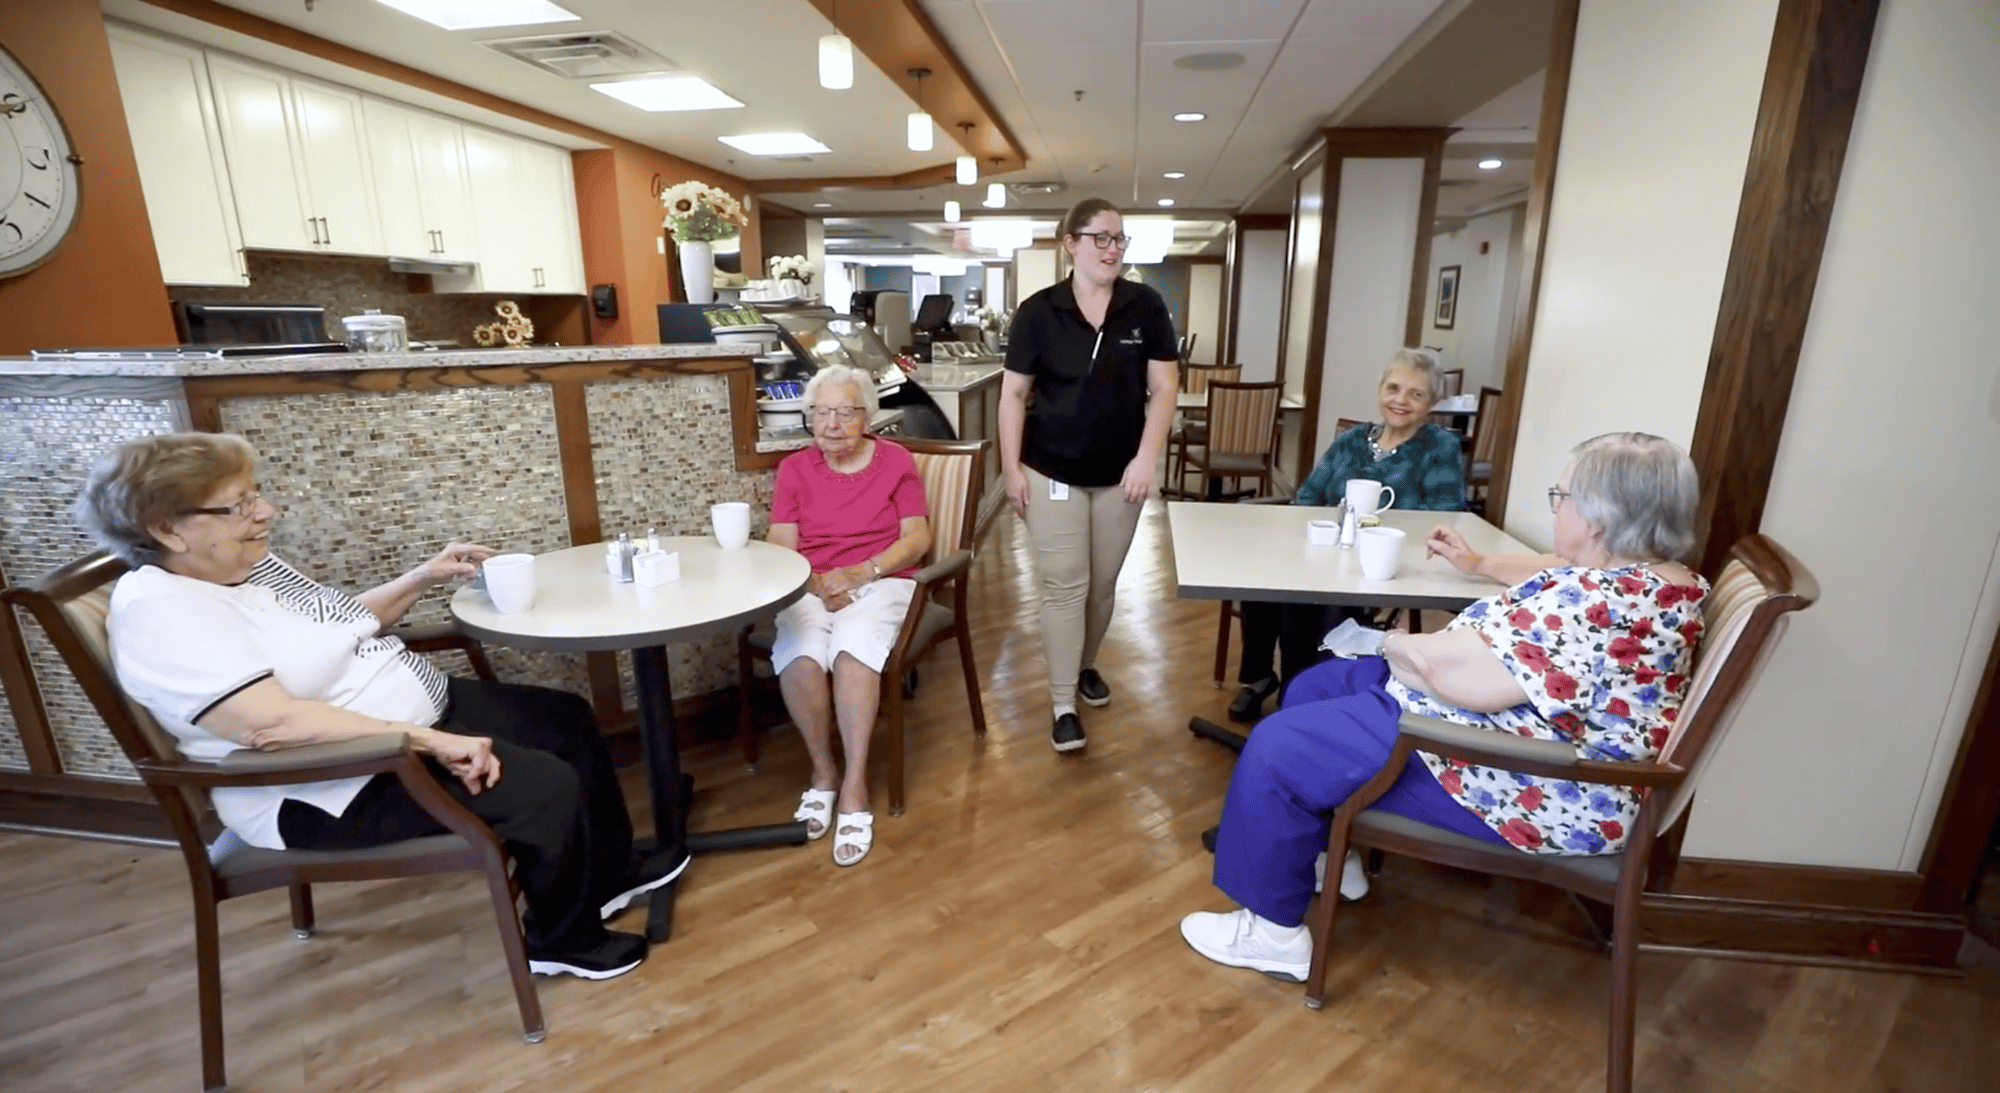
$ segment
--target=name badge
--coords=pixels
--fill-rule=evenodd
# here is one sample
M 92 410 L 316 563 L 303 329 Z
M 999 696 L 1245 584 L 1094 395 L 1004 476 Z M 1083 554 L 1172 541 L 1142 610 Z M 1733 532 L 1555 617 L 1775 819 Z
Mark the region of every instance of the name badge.
M 1049 500 L 1054 501 L 1064 501 L 1068 499 L 1070 491 L 1069 485 L 1050 479 L 1049 486 Z

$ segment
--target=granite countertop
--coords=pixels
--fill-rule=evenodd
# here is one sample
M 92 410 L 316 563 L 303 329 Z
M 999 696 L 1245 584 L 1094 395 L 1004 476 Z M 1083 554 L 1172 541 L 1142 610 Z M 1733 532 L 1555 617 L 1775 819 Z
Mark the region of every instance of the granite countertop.
M 961 392 L 995 380 L 1005 368 L 998 360 L 987 363 L 968 363 L 956 364 L 934 363 L 928 367 L 928 374 L 920 373 L 916 379 L 925 390 L 935 392 Z
M 358 353 L 147 361 L 90 360 L 35 360 L 24 357 L 0 357 L 0 376 L 127 377 L 171 378 L 450 367 L 475 367 L 605 361 L 738 358 L 748 359 L 756 354 L 753 346 L 681 344 L 454 350 L 366 354 Z

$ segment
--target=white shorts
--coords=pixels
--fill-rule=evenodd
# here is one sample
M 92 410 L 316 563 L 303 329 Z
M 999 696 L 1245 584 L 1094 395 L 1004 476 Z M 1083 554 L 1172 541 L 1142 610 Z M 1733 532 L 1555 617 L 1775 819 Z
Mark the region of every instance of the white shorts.
M 807 656 L 829 672 L 836 657 L 843 651 L 879 674 L 892 650 L 917 586 L 913 579 L 889 577 L 862 586 L 864 594 L 839 611 L 829 612 L 817 596 L 807 593 L 776 617 L 772 658 L 774 670 L 781 674 L 792 661 Z

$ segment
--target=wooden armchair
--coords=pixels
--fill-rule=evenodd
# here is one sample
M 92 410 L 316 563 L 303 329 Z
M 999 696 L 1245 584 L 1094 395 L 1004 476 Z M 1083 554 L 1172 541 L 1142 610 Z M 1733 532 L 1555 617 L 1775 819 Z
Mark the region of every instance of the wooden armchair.
M 1768 537 L 1753 534 L 1737 544 L 1704 605 L 1705 634 L 1678 722 L 1657 759 L 1645 762 L 1608 762 L 1580 759 L 1568 743 L 1522 738 L 1406 713 L 1396 747 L 1378 775 L 1335 812 L 1327 847 L 1329 872 L 1336 875 L 1351 843 L 1465 869 L 1550 884 L 1613 907 L 1607 1091 L 1621 1093 L 1631 1090 L 1635 1028 L 1635 968 L 1642 894 L 1664 889 L 1677 864 L 1685 814 L 1704 769 L 1729 728 L 1741 698 L 1772 645 L 1783 617 L 1818 600 L 1818 584 L 1799 562 Z M 1399 777 L 1411 753 L 1416 750 L 1523 773 L 1639 789 L 1643 806 L 1623 854 L 1591 857 L 1534 854 L 1498 846 L 1370 807 Z M 1308 919 L 1317 940 L 1305 987 L 1306 1005 L 1316 1009 L 1323 1005 L 1337 899 L 1321 897 Z
M 1169 468 L 1169 493 L 1181 493 L 1186 469 L 1186 458 L 1189 447 L 1206 444 L 1206 406 L 1199 409 L 1183 410 L 1179 416 L 1180 424 L 1170 432 L 1166 451 Z M 1240 378 L 1242 366 L 1238 364 L 1197 365 L 1184 363 L 1181 370 L 1181 395 L 1206 395 L 1211 382 L 1220 381 L 1234 382 Z
M 1189 467 L 1196 471 L 1202 484 L 1197 496 L 1208 499 L 1211 486 L 1227 480 L 1255 479 L 1258 493 L 1269 493 L 1275 471 L 1277 454 L 1277 420 L 1283 384 L 1276 382 L 1250 383 L 1213 379 L 1207 384 L 1208 409 L 1201 439 L 1187 438 L 1182 446 L 1182 476 Z
M 918 663 L 934 645 L 956 638 L 975 736 L 984 737 L 986 726 L 971 642 L 967 593 L 989 441 L 954 441 L 900 438 L 896 441 L 912 453 L 923 482 L 934 537 L 927 565 L 914 576 L 918 586 L 881 675 L 881 715 L 888 725 L 889 814 L 899 817 L 905 810 L 905 699 L 914 694 Z M 749 628 L 739 637 L 739 739 L 745 763 L 754 766 L 760 757 L 752 713 L 751 691 L 755 660 L 769 661 L 775 632 Z
M 483 872 L 487 881 L 527 1043 L 541 1043 L 547 1031 L 529 970 L 505 851 L 490 829 L 446 792 L 422 765 L 403 734 L 272 752 L 237 751 L 214 763 L 185 761 L 175 740 L 121 690 L 110 667 L 107 632 L 110 585 L 128 566 L 99 552 L 61 568 L 31 586 L 6 589 L 0 600 L 29 611 L 43 628 L 73 676 L 166 813 L 187 866 L 193 894 L 199 1019 L 204 1090 L 226 1088 L 217 905 L 227 899 L 276 888 L 289 889 L 295 934 L 309 939 L 315 926 L 310 885 L 321 882 L 378 880 L 468 870 Z M 293 784 L 381 774 L 394 773 L 415 800 L 452 833 L 353 851 L 294 851 L 251 848 L 227 830 L 211 844 L 204 839 L 199 823 L 208 810 L 208 791 L 222 787 Z M 424 640 L 456 644 L 464 640 L 434 633 Z

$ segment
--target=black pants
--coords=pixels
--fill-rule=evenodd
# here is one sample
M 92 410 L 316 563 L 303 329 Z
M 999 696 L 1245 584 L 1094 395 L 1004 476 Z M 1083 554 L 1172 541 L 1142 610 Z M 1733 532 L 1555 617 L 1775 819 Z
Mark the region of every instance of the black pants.
M 1312 604 L 1254 602 L 1245 600 L 1242 604 L 1242 649 L 1239 667 L 1239 684 L 1252 685 L 1274 676 L 1287 682 L 1327 656 L 1318 649 L 1327 632 L 1349 617 L 1371 626 L 1373 614 L 1366 608 Z M 1274 653 L 1278 654 L 1282 674 L 1274 672 Z
M 522 925 L 531 950 L 574 954 L 605 941 L 600 907 L 632 883 L 632 828 L 611 758 L 588 703 L 576 696 L 547 688 L 452 678 L 444 731 L 491 738 L 502 769 L 498 783 L 475 794 L 434 760 L 424 760 L 434 778 L 494 831 L 515 861 L 515 878 L 527 903 Z M 340 817 L 298 800 L 285 801 L 279 816 L 279 830 L 287 847 L 312 850 L 356 849 L 446 832 L 446 828 L 418 805 L 393 774 L 374 776 Z

